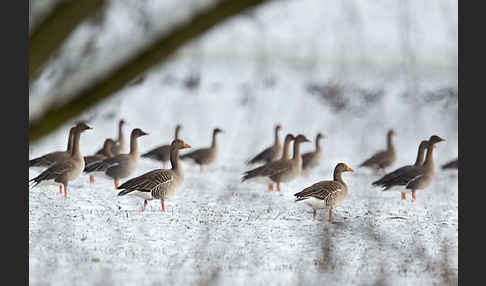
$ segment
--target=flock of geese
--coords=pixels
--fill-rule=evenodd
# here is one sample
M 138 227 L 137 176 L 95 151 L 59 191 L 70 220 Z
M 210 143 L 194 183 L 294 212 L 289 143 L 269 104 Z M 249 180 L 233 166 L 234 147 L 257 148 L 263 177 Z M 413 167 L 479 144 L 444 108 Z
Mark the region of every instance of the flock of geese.
M 91 156 L 81 156 L 79 145 L 81 133 L 92 128 L 82 121 L 69 130 L 67 150 L 54 152 L 29 160 L 29 167 L 48 167 L 28 183 L 33 182 L 33 187 L 45 183 L 59 186 L 59 193 L 67 197 L 68 182 L 75 180 L 84 172 L 89 175 L 90 183 L 94 183 L 95 175 L 114 180 L 115 190 L 120 190 L 119 197 L 130 193 L 144 200 L 143 212 L 149 200 L 161 200 L 162 212 L 165 212 L 165 201 L 180 189 L 184 180 L 184 172 L 180 160 L 190 159 L 200 166 L 201 173 L 205 166 L 214 162 L 218 153 L 216 135 L 224 131 L 218 128 L 213 129 L 211 146 L 195 150 L 180 156 L 178 151 L 192 147 L 179 138 L 181 126 L 177 125 L 175 129 L 175 137 L 171 144 L 163 145 L 140 155 L 138 144 L 138 138 L 149 134 L 138 128 L 133 129 L 130 135 L 129 153 L 120 153 L 125 147 L 125 139 L 123 130 L 124 120 L 120 120 L 118 126 L 118 140 L 106 139 L 101 149 Z M 300 154 L 300 144 L 311 141 L 301 134 L 297 135 L 287 134 L 282 147 L 279 134 L 282 127 L 277 125 L 274 132 L 275 139 L 273 144 L 248 161 L 247 165 L 261 163 L 259 167 L 246 171 L 241 179 L 242 182 L 250 180 L 266 184 L 271 192 L 275 183 L 277 192 L 281 190 L 280 184 L 292 181 L 300 175 L 308 176 L 310 170 L 320 164 L 322 157 L 320 142 L 325 136 L 318 132 L 315 141 L 315 150 L 304 154 Z M 445 140 L 434 134 L 428 140 L 424 140 L 419 144 L 417 157 L 414 164 L 401 167 L 373 182 L 372 185 L 379 187 L 384 191 L 393 190 L 401 192 L 401 199 L 406 201 L 406 194 L 411 192 L 413 203 L 416 199 L 416 191 L 427 188 L 435 177 L 433 154 L 435 144 Z M 315 221 L 317 209 L 329 209 L 329 222 L 332 222 L 332 212 L 347 196 L 348 188 L 342 177 L 343 172 L 354 172 L 346 163 L 339 163 L 334 168 L 333 179 L 318 182 L 294 194 L 296 202 L 303 202 L 313 208 L 313 217 Z M 376 153 L 359 166 L 372 169 L 377 174 L 393 164 L 396 159 L 396 152 L 392 139 L 395 133 L 392 129 L 387 132 L 387 149 Z M 140 157 L 161 161 L 163 167 L 132 178 L 120 185 L 118 180 L 130 177 L 137 168 Z M 459 168 L 457 159 L 444 165 L 443 168 Z M 172 168 L 167 169 L 166 165 L 169 160 Z M 291 158 L 290 149 L 293 141 L 293 153 Z

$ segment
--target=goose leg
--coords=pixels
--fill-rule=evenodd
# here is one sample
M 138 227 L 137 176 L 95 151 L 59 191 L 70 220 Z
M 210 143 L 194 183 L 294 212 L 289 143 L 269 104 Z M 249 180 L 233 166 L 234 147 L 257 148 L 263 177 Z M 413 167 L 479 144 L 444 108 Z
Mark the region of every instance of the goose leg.
M 315 222 L 316 218 L 316 209 L 313 209 L 313 219 Z
M 412 193 L 412 202 L 415 202 L 416 200 L 416 190 L 413 190 Z
M 144 200 L 144 204 L 142 209 L 142 213 L 145 209 L 147 204 L 147 200 Z
M 329 222 L 332 223 L 332 208 L 329 208 Z
M 165 210 L 165 204 L 164 200 L 161 200 L 162 211 L 164 214 Z
M 64 197 L 67 198 L 67 185 L 64 185 Z
M 115 190 L 118 189 L 119 183 L 118 179 L 116 179 L 114 180 Z
M 401 198 L 402 200 L 406 200 L 406 193 L 405 192 L 401 192 Z
M 59 192 L 62 196 L 62 189 L 63 189 L 62 185 L 59 185 Z
M 94 178 L 95 177 L 91 176 L 90 176 L 89 180 L 90 178 L 90 183 L 94 183 Z
M 204 166 L 200 165 L 200 172 L 203 172 L 203 167 Z
M 273 184 L 269 184 L 268 186 L 268 190 L 273 191 Z
M 277 186 L 277 191 L 280 192 L 280 184 L 278 181 Z

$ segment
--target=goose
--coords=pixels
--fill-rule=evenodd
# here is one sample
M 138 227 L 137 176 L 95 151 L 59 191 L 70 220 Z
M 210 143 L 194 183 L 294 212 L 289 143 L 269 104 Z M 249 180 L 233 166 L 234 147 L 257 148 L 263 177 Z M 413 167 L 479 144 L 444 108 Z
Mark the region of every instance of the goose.
M 266 164 L 266 165 L 271 163 L 290 159 L 290 145 L 291 143 L 295 138 L 291 133 L 287 134 L 285 138 L 284 143 L 283 151 L 279 160 L 270 162 Z M 270 178 L 264 177 L 260 177 L 255 179 L 265 184 L 268 184 L 268 190 L 273 191 L 273 183 L 274 183 Z
M 392 137 L 396 134 L 394 130 L 389 130 L 387 133 L 387 149 L 376 153 L 368 159 L 363 162 L 359 167 L 367 167 L 372 169 L 376 172 L 381 169 L 383 170 L 395 162 L 396 156 L 395 148 L 392 141 Z
M 303 135 L 301 134 L 294 138 L 294 153 L 292 159 L 275 161 L 249 171 L 245 172 L 241 180 L 243 182 L 249 179 L 252 179 L 260 177 L 265 177 L 270 179 L 268 182 L 272 183 L 273 182 L 277 183 L 277 191 L 280 191 L 280 182 L 288 182 L 296 178 L 301 173 L 302 167 L 302 158 L 300 152 L 300 144 L 303 142 L 312 142 Z
M 76 128 L 76 126 L 73 127 L 69 129 L 68 141 L 67 150 L 65 151 L 58 151 L 49 153 L 37 158 L 29 160 L 29 168 L 32 167 L 46 167 L 50 166 L 55 163 L 58 162 L 62 161 L 70 157 L 72 152 L 73 139 L 73 135 Z
M 171 144 L 167 144 L 155 148 L 141 155 L 141 157 L 148 158 L 162 162 L 162 168 L 166 168 L 166 163 L 170 160 L 171 148 Z M 175 134 L 174 139 L 178 139 L 180 130 L 182 127 L 181 125 L 177 125 L 175 129 Z
M 310 169 L 317 167 L 319 165 L 322 155 L 322 153 L 321 148 L 319 143 L 320 139 L 326 138 L 325 136 L 320 133 L 319 132 L 316 136 L 315 147 L 315 151 L 306 153 L 302 155 L 302 162 L 303 160 L 302 169 L 302 173 L 307 176 L 308 176 Z
M 184 155 L 180 156 L 180 159 L 184 160 L 188 158 L 192 159 L 195 163 L 199 164 L 201 173 L 203 170 L 203 166 L 211 164 L 217 157 L 218 148 L 217 147 L 216 135 L 223 132 L 224 131 L 219 128 L 215 128 L 213 131 L 212 138 L 212 142 L 211 147 L 198 149 Z
M 423 139 L 419 145 L 418 150 L 417 157 L 414 165 L 410 165 L 404 166 L 392 172 L 385 175 L 380 179 L 373 182 L 372 185 L 376 186 L 380 186 L 388 188 L 395 186 L 400 186 L 401 180 L 402 175 L 406 174 L 412 170 L 412 169 L 417 168 L 423 165 L 424 161 L 424 154 L 426 149 L 428 145 L 428 141 Z M 406 192 L 401 192 L 401 196 L 402 200 L 406 200 Z
M 274 143 L 273 145 L 268 147 L 247 162 L 248 165 L 257 163 L 262 162 L 267 163 L 278 160 L 280 158 L 282 150 L 282 146 L 280 142 L 279 133 L 281 129 L 281 125 L 276 125 L 274 133 Z
M 402 192 L 412 192 L 412 202 L 416 202 L 416 190 L 420 189 L 424 189 L 429 186 L 435 176 L 433 154 L 433 150 L 436 143 L 440 142 L 445 140 L 436 135 L 432 135 L 428 141 L 427 147 L 427 151 L 423 165 L 417 167 L 411 168 L 406 172 L 402 172 L 399 177 L 389 184 L 385 184 L 380 186 L 384 187 L 383 191 L 396 190 L 396 188 L 392 189 L 391 187 L 396 186 L 405 186 L 405 189 L 399 190 Z
M 321 181 L 310 186 L 299 192 L 294 194 L 296 198 L 295 202 L 303 202 L 312 207 L 313 209 L 313 220 L 316 220 L 316 209 L 320 209 L 325 208 L 329 209 L 329 222 L 332 223 L 332 210 L 338 206 L 346 197 L 348 192 L 348 188 L 342 178 L 342 172 L 354 171 L 344 163 L 340 163 L 335 166 L 333 177 L 333 180 Z
M 179 139 L 174 139 L 170 145 L 171 149 L 170 159 L 171 163 L 171 169 L 156 169 L 134 178 L 127 181 L 116 189 L 123 190 L 118 193 L 118 196 L 122 196 L 131 193 L 144 199 L 144 205 L 141 211 L 144 211 L 147 204 L 147 200 L 160 199 L 161 201 L 162 212 L 165 212 L 165 200 L 173 195 L 178 190 L 179 190 L 184 180 L 184 172 L 179 160 L 179 149 L 190 148 L 192 147 L 190 145 Z
M 59 190 L 62 195 L 62 189 L 64 186 L 64 197 L 67 198 L 67 190 L 68 182 L 76 179 L 82 172 L 84 168 L 84 159 L 80 152 L 79 143 L 81 133 L 92 128 L 84 123 L 78 123 L 73 132 L 73 149 L 70 157 L 62 161 L 55 163 L 36 177 L 30 180 L 29 183 L 33 181 L 34 183 L 33 188 L 40 184 L 42 182 L 59 185 Z
M 123 130 L 123 126 L 126 122 L 125 120 L 121 119 L 120 121 L 119 119 L 118 130 L 118 139 L 114 140 L 113 139 L 114 143 L 111 148 L 113 155 L 117 155 L 121 153 L 124 150 L 125 146 L 125 139 Z M 104 147 L 100 148 L 95 154 L 104 154 Z
M 111 139 L 109 138 L 105 140 L 103 150 L 104 148 L 104 153 L 102 154 L 97 154 L 89 156 L 85 156 L 84 159 L 85 163 L 85 167 L 95 162 L 104 160 L 104 159 L 113 157 L 114 156 L 111 150 L 114 143 L 115 142 Z M 94 183 L 94 176 L 90 175 L 90 183 Z
M 127 154 L 119 154 L 101 161 L 97 161 L 85 167 L 85 173 L 100 173 L 104 174 L 110 178 L 114 179 L 115 190 L 119 184 L 119 179 L 129 177 L 137 167 L 140 155 L 138 149 L 138 145 L 137 138 L 149 134 L 138 128 L 132 130 L 130 138 L 130 152 Z

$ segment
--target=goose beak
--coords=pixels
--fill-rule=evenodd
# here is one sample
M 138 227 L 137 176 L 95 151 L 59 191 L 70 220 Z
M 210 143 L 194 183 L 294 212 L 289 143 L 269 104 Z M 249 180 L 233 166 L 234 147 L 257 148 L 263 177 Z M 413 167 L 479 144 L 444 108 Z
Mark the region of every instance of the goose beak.
M 149 133 L 143 132 L 143 135 L 141 136 L 149 135 Z
M 186 148 L 192 148 L 192 146 L 188 145 L 190 144 L 184 143 L 183 147 Z
M 346 167 L 346 171 L 354 172 L 354 170 L 347 166 Z

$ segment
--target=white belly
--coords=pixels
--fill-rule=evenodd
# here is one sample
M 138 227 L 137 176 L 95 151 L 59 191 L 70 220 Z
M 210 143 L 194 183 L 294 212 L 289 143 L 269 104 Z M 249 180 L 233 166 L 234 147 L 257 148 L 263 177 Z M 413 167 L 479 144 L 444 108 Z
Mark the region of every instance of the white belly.
M 134 196 L 141 198 L 145 200 L 152 200 L 154 199 L 151 194 L 151 192 L 146 192 L 134 191 L 129 194 L 132 194 Z
M 313 197 L 310 197 L 306 199 L 299 202 L 302 202 L 308 205 L 314 209 L 321 209 L 328 208 L 325 204 L 323 200 L 320 200 Z

